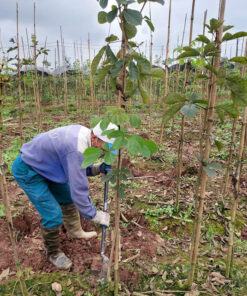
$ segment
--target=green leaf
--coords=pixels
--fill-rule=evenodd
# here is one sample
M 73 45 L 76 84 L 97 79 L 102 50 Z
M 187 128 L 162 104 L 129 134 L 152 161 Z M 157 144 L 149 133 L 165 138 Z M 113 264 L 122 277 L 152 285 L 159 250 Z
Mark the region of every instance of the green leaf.
M 130 115 L 130 122 L 131 126 L 135 128 L 139 128 L 141 124 L 141 120 L 139 116 L 134 114 Z
M 204 35 L 198 35 L 198 36 L 195 40 L 199 42 L 206 43 L 206 44 L 210 43 L 210 40 Z
M 150 156 L 158 151 L 158 147 L 154 141 L 146 139 L 144 139 L 144 142 L 147 147 L 149 149 L 150 155 L 148 156 Z
M 108 60 L 113 64 L 115 64 L 117 62 L 117 58 L 111 49 L 111 48 L 108 44 L 106 47 L 106 55 Z
M 133 135 L 128 138 L 126 147 L 128 151 L 131 155 L 138 155 L 141 149 L 140 140 L 141 142 L 141 137 L 136 135 Z
M 108 118 L 103 118 L 100 122 L 100 128 L 104 131 L 108 126 L 110 122 L 110 119 Z
M 96 162 L 99 157 L 100 157 L 102 153 L 101 149 L 94 147 L 88 147 L 83 154 L 84 160 L 83 158 L 82 168 L 85 168 L 91 165 Z
M 213 18 L 210 20 L 210 30 L 211 32 L 216 31 L 222 26 L 223 23 L 224 22 L 217 19 Z
M 247 32 L 241 31 L 239 32 L 238 32 L 234 34 L 228 33 L 228 32 L 224 34 L 223 39 L 222 37 L 222 41 L 228 41 L 236 39 L 243 37 L 246 37 L 247 36 Z
M 171 120 L 180 110 L 184 104 L 184 102 L 178 102 L 176 103 L 171 105 L 167 107 L 164 113 L 163 118 L 163 120 L 162 118 L 164 124 L 165 124 Z
M 106 38 L 105 41 L 109 43 L 113 42 L 119 39 L 118 38 L 116 35 L 112 34 Z
M 198 111 L 198 107 L 194 104 L 190 103 L 185 104 L 183 107 L 182 107 L 180 111 L 183 115 L 191 118 L 195 117 Z
M 123 15 L 127 23 L 128 23 L 135 26 L 140 25 L 141 25 L 142 21 L 142 17 L 141 13 L 137 10 L 130 9 L 126 9 L 123 11 Z
M 188 48 L 178 56 L 177 59 L 180 59 L 189 57 L 193 57 L 200 56 L 200 52 L 197 50 L 193 48 Z
M 225 32 L 233 28 L 235 26 L 229 25 L 225 25 L 227 26 L 223 26 L 223 32 Z
M 116 78 L 120 72 L 123 66 L 124 62 L 122 60 L 118 60 L 115 64 L 114 66 L 110 71 L 112 77 Z
M 203 169 L 206 173 L 208 177 L 215 177 L 222 168 L 221 164 L 216 162 L 212 162 L 210 163 L 209 163 L 205 165 L 203 165 Z
M 110 150 L 109 152 L 106 152 L 104 156 L 104 162 L 107 164 L 111 165 L 116 159 L 117 155 L 113 154 Z
M 139 69 L 140 74 L 145 74 L 150 75 L 151 73 L 151 66 L 150 62 L 146 58 L 135 52 L 134 54 L 133 52 L 133 57 L 137 62 L 137 66 Z
M 107 22 L 110 23 L 116 18 L 118 12 L 118 8 L 114 5 L 113 4 L 112 9 L 111 11 L 107 13 Z
M 224 144 L 221 142 L 217 140 L 214 141 L 216 142 L 214 142 L 218 150 L 219 151 L 220 151 L 224 148 Z
M 184 106 L 184 102 L 186 102 L 186 96 L 184 94 L 176 93 L 169 93 L 167 97 L 166 98 L 166 104 L 171 105 L 173 105 L 177 103 L 181 103 L 181 108 L 183 104 Z
M 216 46 L 214 42 L 211 42 L 207 44 L 204 48 L 203 52 L 204 56 L 215 56 L 219 51 Z
M 144 19 L 152 32 L 154 32 L 155 29 L 153 24 L 150 18 L 146 16 L 145 15 Z
M 91 64 L 91 71 L 92 75 L 95 75 L 96 72 L 99 64 L 102 58 L 104 53 L 105 53 L 106 47 L 105 45 L 104 48 L 103 46 L 94 58 Z
M 126 142 L 126 141 L 124 137 L 117 137 L 114 142 L 112 148 L 114 150 L 118 150 L 122 148 L 124 144 L 125 146 Z
M 98 22 L 101 24 L 103 24 L 107 22 L 107 13 L 103 11 L 100 11 L 98 14 Z
M 129 65 L 129 77 L 131 81 L 134 81 L 138 79 L 138 69 L 136 65 L 132 60 Z
M 131 39 L 135 37 L 137 33 L 137 28 L 133 25 L 126 23 L 124 26 L 125 32 L 128 39 Z
M 104 10 L 106 8 L 108 4 L 108 0 L 99 0 L 100 7 L 101 6 Z
M 109 73 L 109 71 L 112 66 L 108 64 L 109 65 L 106 65 L 102 67 L 99 69 L 98 70 L 95 76 L 95 82 L 96 84 L 100 84 L 105 78 Z
M 150 97 L 146 90 L 144 88 L 140 81 L 138 81 L 138 86 L 141 96 L 143 100 L 144 105 L 145 104 L 149 103 L 150 99 Z
M 239 56 L 237 56 L 232 58 L 229 60 L 232 62 L 234 62 L 242 64 L 247 64 L 247 57 Z

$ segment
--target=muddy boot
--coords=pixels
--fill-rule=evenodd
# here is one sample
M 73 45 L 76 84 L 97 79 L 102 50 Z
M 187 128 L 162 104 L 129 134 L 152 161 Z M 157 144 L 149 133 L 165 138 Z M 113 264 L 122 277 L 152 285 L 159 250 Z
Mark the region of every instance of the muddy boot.
M 63 205 L 61 206 L 63 214 L 63 220 L 64 226 L 67 232 L 69 237 L 81 239 L 82 238 L 86 239 L 90 239 L 97 236 L 97 234 L 95 231 L 89 232 L 84 232 L 81 226 L 80 216 L 78 211 L 74 205 L 75 204 L 69 204 L 67 205 Z
M 70 268 L 72 266 L 72 262 L 71 261 L 59 248 L 60 241 L 59 236 L 59 228 L 47 229 L 43 228 L 42 230 L 42 234 L 44 241 L 44 243 L 47 253 L 48 260 L 57 268 L 66 270 Z

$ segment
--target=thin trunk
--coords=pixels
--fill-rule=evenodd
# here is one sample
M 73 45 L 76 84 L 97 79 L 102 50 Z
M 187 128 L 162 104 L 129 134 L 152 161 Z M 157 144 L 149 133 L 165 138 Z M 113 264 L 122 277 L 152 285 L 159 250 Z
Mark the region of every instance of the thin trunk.
M 234 237 L 236 218 L 237 210 L 240 198 L 239 192 L 240 190 L 240 181 L 242 165 L 244 158 L 243 159 L 244 154 L 244 150 L 245 138 L 247 122 L 247 108 L 245 108 L 242 125 L 240 142 L 239 147 L 239 151 L 236 168 L 235 173 L 232 179 L 233 191 L 233 195 L 231 211 L 231 219 L 229 223 L 229 228 L 228 249 L 227 255 L 226 270 L 226 277 L 230 277 L 231 273 L 231 269 L 233 261 L 234 241 Z
M 198 207 L 196 210 L 196 218 L 194 226 L 194 233 L 191 250 L 190 269 L 188 280 L 189 287 L 191 287 L 194 280 L 195 272 L 198 259 L 198 254 L 199 246 L 201 235 L 201 229 L 203 214 L 205 196 L 206 190 L 207 180 L 208 178 L 206 172 L 202 168 L 202 162 L 201 165 L 201 169 L 199 177 L 199 188 L 200 188 L 198 196 Z M 204 138 L 205 146 L 202 157 L 202 161 L 205 163 L 208 163 L 211 150 L 211 135 L 213 128 L 214 117 L 216 100 L 217 98 L 217 85 L 216 87 L 217 78 L 215 74 L 211 72 L 210 86 L 209 101 L 209 105 L 207 114 L 206 129 L 205 128 L 206 134 L 201 136 Z M 215 69 L 220 69 L 221 47 L 223 28 L 223 24 L 217 32 L 215 41 L 217 46 L 219 50 L 215 58 L 214 57 L 213 65 Z M 223 22 L 225 10 L 226 0 L 222 0 L 220 3 L 219 16 L 219 20 Z
M 238 157 L 234 176 L 232 177 L 233 193 L 231 213 L 231 219 L 229 223 L 229 230 L 228 247 L 226 267 L 226 277 L 230 277 L 231 273 L 231 269 L 233 261 L 234 249 L 234 237 L 236 218 L 237 210 L 240 198 L 239 191 L 240 193 L 240 180 L 242 168 L 243 160 L 244 160 L 246 143 L 247 127 L 247 106 L 244 111 L 244 115 L 243 116 L 241 132 Z M 246 68 L 244 65 L 241 70 L 242 77 L 243 76 L 245 75 Z M 245 55 L 247 58 L 247 42 L 246 40 Z
M 18 83 L 18 95 L 19 113 L 19 125 L 20 137 L 21 145 L 23 142 L 23 105 L 21 95 L 22 97 L 21 80 L 21 76 L 20 69 L 21 65 L 20 58 L 20 51 L 19 32 L 19 7 L 17 2 L 16 5 L 16 25 L 17 37 L 16 41 L 17 51 L 17 65 Z

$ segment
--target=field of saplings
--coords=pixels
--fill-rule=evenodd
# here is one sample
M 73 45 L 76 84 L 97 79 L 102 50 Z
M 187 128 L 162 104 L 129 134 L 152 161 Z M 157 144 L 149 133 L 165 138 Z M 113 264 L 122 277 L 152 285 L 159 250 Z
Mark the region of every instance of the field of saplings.
M 98 20 L 98 26 L 116 26 L 119 34 L 113 34 L 110 29 L 103 45 L 93 51 L 89 35 L 86 48 L 78 42 L 73 43 L 73 57 L 68 60 L 62 26 L 53 53 L 46 45 L 40 43 L 36 31 L 38 7 L 33 6 L 33 31 L 22 36 L 19 30 L 22 25 L 20 14 L 21 6 L 16 3 L 16 35 L 10 37 L 6 47 L 0 42 L 0 266 L 0 295 L 12 296 L 97 296 L 111 295 L 140 296 L 183 295 L 187 296 L 212 295 L 247 296 L 247 69 L 247 33 L 226 22 L 225 17 L 230 0 L 219 0 L 219 10 L 214 18 L 209 18 L 206 10 L 201 21 L 201 34 L 196 35 L 194 31 L 195 10 L 198 0 L 191 0 L 177 47 L 172 48 L 171 41 L 173 37 L 172 15 L 179 5 L 175 0 L 97 0 L 99 11 L 90 16 Z M 112 140 L 111 146 L 92 146 L 84 149 L 81 170 L 103 162 L 111 168 L 108 173 L 88 178 L 89 195 L 97 209 L 108 211 L 111 223 L 107 228 L 80 216 L 83 231 L 97 231 L 97 236 L 87 240 L 70 237 L 64 225 L 60 230 L 60 248 L 72 262 L 70 269 L 62 271 L 48 261 L 41 230 L 41 218 L 34 205 L 14 178 L 11 167 L 23 144 L 29 142 L 40 133 L 72 124 L 93 128 L 99 124 L 104 136 Z M 152 36 L 158 28 L 151 14 L 152 6 L 167 7 L 168 15 L 164 14 L 167 23 L 165 44 L 162 56 L 152 55 Z M 136 34 L 146 26 L 150 32 L 150 40 L 145 53 L 143 45 L 135 40 Z M 118 129 L 106 129 L 111 122 Z M 231 46 L 231 56 L 227 53 L 227 47 Z

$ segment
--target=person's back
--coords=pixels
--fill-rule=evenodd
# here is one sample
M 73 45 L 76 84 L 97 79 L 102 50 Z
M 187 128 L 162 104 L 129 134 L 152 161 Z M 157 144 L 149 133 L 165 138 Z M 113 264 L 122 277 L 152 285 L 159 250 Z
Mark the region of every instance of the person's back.
M 87 128 L 80 125 L 68 125 L 70 126 L 60 127 L 38 135 L 29 142 L 23 145 L 21 149 L 21 157 L 24 162 L 29 165 L 37 172 L 44 177 L 55 182 L 62 183 L 68 183 L 67 166 L 67 154 L 72 152 L 79 153 L 83 153 L 81 148 L 79 152 L 78 141 L 79 137 L 82 143 L 85 142 L 85 148 L 90 146 L 90 135 L 91 131 Z

